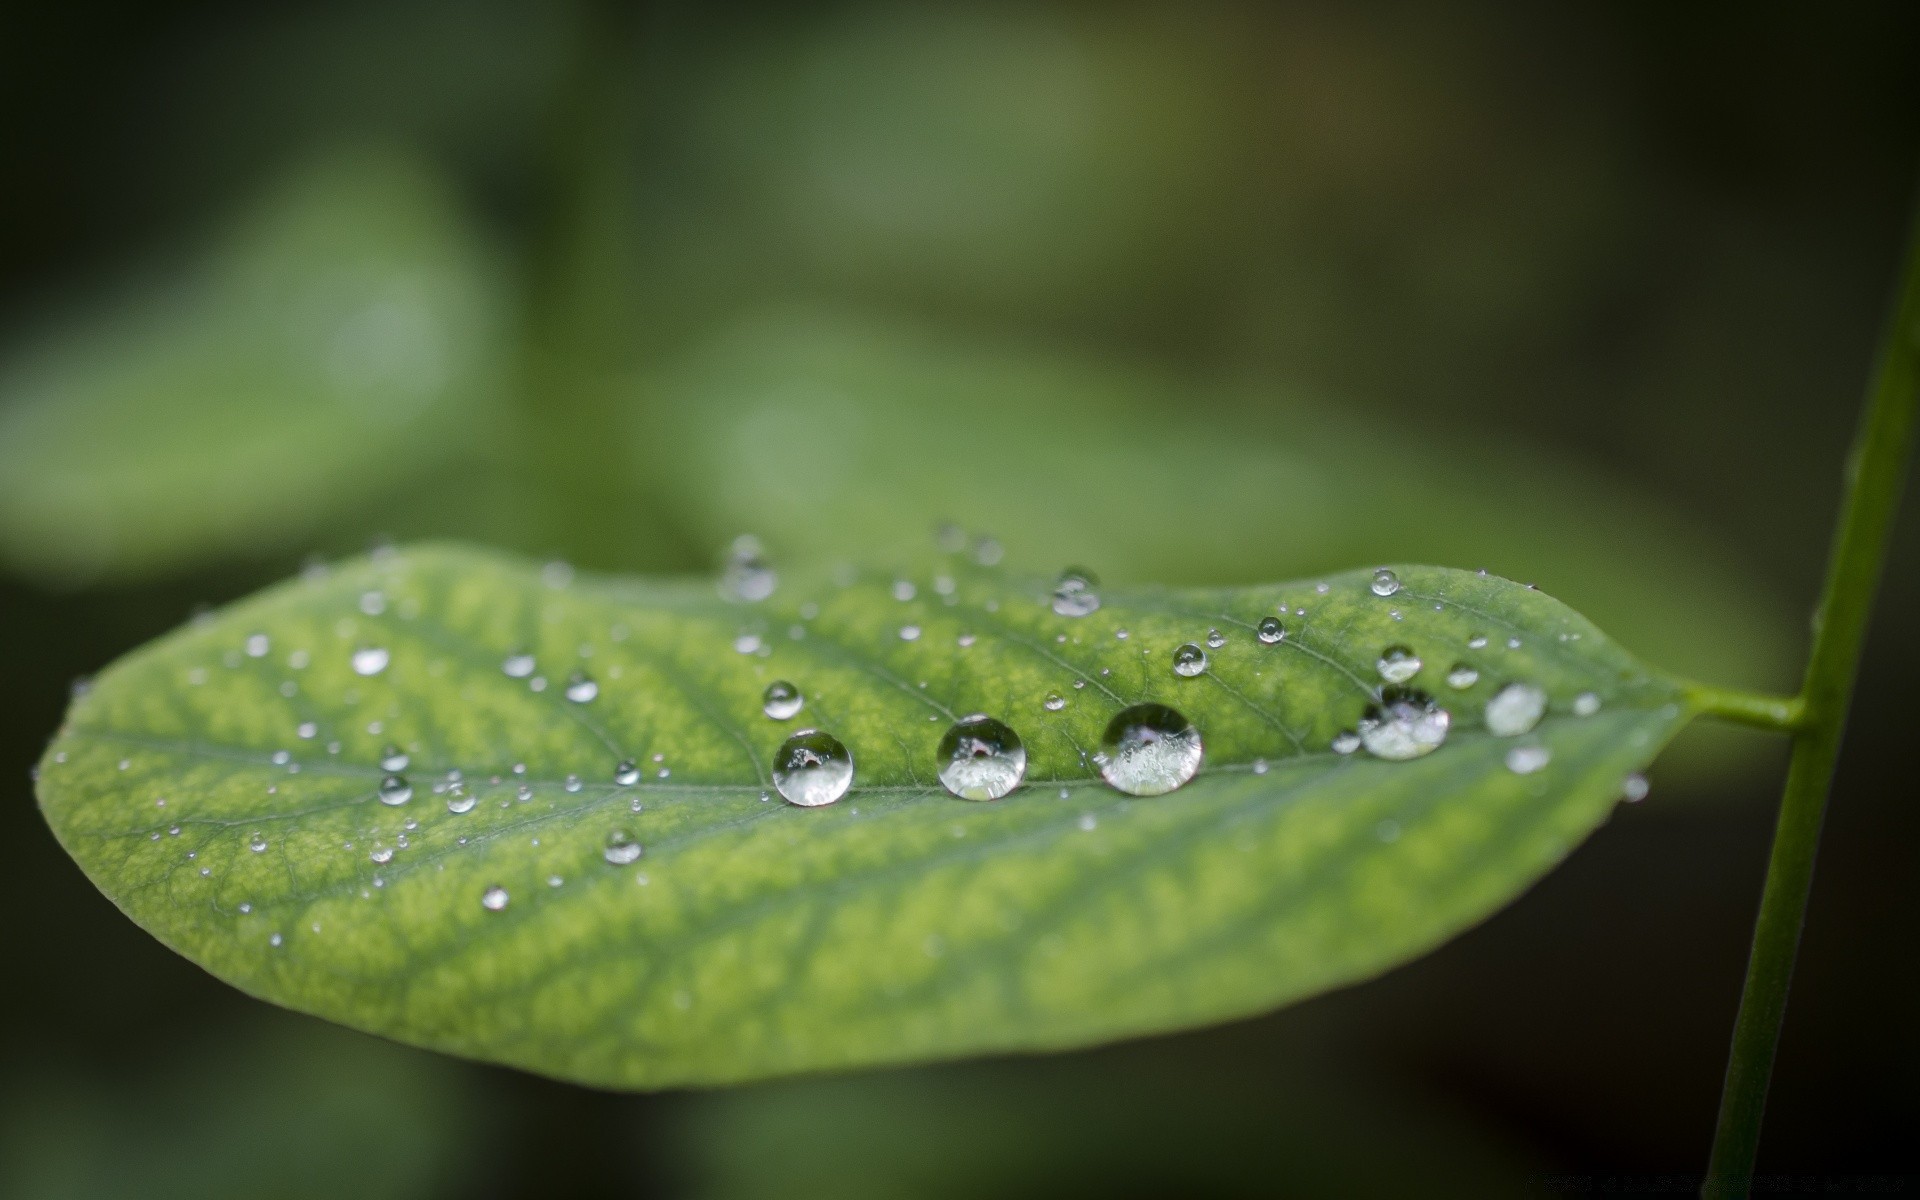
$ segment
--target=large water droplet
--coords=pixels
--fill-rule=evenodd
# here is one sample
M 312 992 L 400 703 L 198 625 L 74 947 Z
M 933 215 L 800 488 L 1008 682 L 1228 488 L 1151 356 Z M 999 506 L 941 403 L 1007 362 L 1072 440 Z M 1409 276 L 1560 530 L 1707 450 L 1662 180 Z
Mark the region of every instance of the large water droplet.
M 1373 593 L 1378 596 L 1384 597 L 1391 596 L 1399 591 L 1401 584 L 1396 574 L 1389 569 L 1381 568 L 1374 573 L 1370 586 Z
M 1184 643 L 1175 650 L 1172 657 L 1172 667 L 1175 673 L 1183 677 L 1196 677 L 1207 669 L 1208 657 L 1205 651 L 1195 643 Z
M 1543 745 L 1530 744 L 1517 746 L 1509 750 L 1505 758 L 1507 768 L 1515 774 L 1530 774 L 1541 770 L 1549 763 L 1551 756 L 1549 748 Z
M 740 535 L 729 547 L 724 562 L 719 586 L 723 597 L 743 603 L 751 603 L 767 599 L 777 587 L 777 575 L 767 564 L 760 541 L 751 535 Z
M 1357 727 L 1361 743 L 1369 753 L 1383 759 L 1401 761 L 1423 756 L 1438 748 L 1445 740 L 1450 725 L 1451 715 L 1424 692 L 1404 687 L 1388 687 L 1382 692 L 1380 701 L 1368 707 Z
M 1052 593 L 1051 604 L 1052 611 L 1058 615 L 1068 617 L 1083 617 L 1097 611 L 1101 603 L 1096 590 L 1098 581 L 1091 572 L 1076 568 L 1070 568 L 1062 573 Z
M 1262 619 L 1257 626 L 1257 637 L 1263 644 L 1274 644 L 1279 642 L 1284 638 L 1285 632 L 1282 623 L 1275 617 L 1270 616 Z
M 1395 684 L 1407 682 L 1422 669 L 1422 661 L 1409 647 L 1397 645 L 1388 648 L 1381 653 L 1376 665 L 1379 674 L 1386 682 Z
M 596 698 L 599 692 L 598 683 L 582 672 L 574 672 L 570 677 L 564 692 L 568 700 L 577 703 L 587 703 Z
M 389 774 L 381 781 L 378 791 L 378 797 L 381 803 L 390 806 L 397 806 L 405 804 L 412 798 L 413 789 L 405 778 L 397 774 Z
M 771 683 L 766 689 L 763 696 L 763 712 L 771 719 L 783 721 L 791 719 L 801 711 L 804 705 L 804 696 L 796 686 L 789 682 L 782 680 Z
M 389 650 L 381 647 L 362 647 L 352 653 L 351 664 L 354 672 L 362 676 L 372 676 L 380 673 L 388 666 L 390 659 Z
M 1139 796 L 1153 796 L 1173 791 L 1192 779 L 1201 765 L 1204 750 L 1200 734 L 1181 712 L 1162 705 L 1145 702 L 1122 710 L 1109 723 L 1102 737 L 1102 750 L 1093 758 L 1104 779 L 1117 790 Z
M 1004 724 L 988 716 L 976 714 L 963 719 L 947 729 L 938 746 L 939 778 L 944 787 L 955 796 L 970 800 L 996 800 L 1006 795 L 1019 785 L 1026 769 L 1027 755 L 1019 736 Z
M 531 675 L 536 667 L 536 660 L 533 654 L 521 651 L 509 655 L 502 663 L 502 669 L 505 674 L 514 678 L 524 678 Z
M 1500 689 L 1486 704 L 1484 714 L 1485 726 L 1491 734 L 1503 737 L 1516 736 L 1531 731 L 1538 723 L 1547 707 L 1547 696 L 1541 688 L 1525 683 L 1509 683 Z
M 1471 665 L 1463 663 L 1457 663 L 1449 672 L 1445 679 L 1448 685 L 1457 690 L 1462 690 L 1472 687 L 1479 680 L 1479 671 Z
M 824 806 L 839 800 L 849 789 L 855 771 L 852 756 L 838 739 L 823 731 L 803 730 L 786 739 L 776 752 L 772 775 L 776 789 L 789 803 L 804 807 Z
M 632 786 L 640 780 L 640 769 L 634 760 L 629 759 L 621 761 L 615 768 L 613 777 L 615 783 L 621 786 Z
M 496 912 L 504 910 L 508 906 L 510 898 L 506 888 L 496 884 L 487 888 L 482 894 L 481 903 L 485 909 Z
M 608 863 L 616 865 L 628 865 L 638 860 L 642 856 L 643 848 L 630 832 L 623 830 L 616 830 L 608 835 L 602 855 Z

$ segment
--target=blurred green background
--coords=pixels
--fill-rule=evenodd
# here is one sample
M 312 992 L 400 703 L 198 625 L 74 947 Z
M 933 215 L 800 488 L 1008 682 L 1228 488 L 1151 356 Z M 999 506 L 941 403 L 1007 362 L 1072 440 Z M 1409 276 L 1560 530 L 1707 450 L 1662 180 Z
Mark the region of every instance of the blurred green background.
M 1719 682 L 1791 689 L 1857 404 L 1920 158 L 1920 11 L 1909 5 L 830 5 L 817 8 L 417 3 L 193 3 L 14 5 L 0 13 L 0 89 L 9 171 L 0 195 L 0 602 L 5 608 L 6 984 L 0 996 L 0 1196 L 1174 1196 L 1547 1194 L 1549 1177 L 1694 1172 L 1704 1161 L 1783 754 L 1761 737 L 1700 731 L 1654 771 L 1654 789 L 1517 905 L 1430 957 L 1366 985 L 1228 1028 L 1049 1058 L 963 1064 L 699 1094 L 608 1096 L 387 1045 L 248 1001 L 152 943 L 89 887 L 38 820 L 25 771 L 59 721 L 70 683 L 193 612 L 374 540 L 456 535 L 616 570 L 706 571 L 732 536 L 753 531 L 779 560 L 918 555 L 941 519 L 993 534 L 1024 570 L 1084 563 L 1114 581 L 1245 582 L 1414 558 L 1536 581 L 1657 662 Z M 1834 1178 L 1914 1170 L 1917 814 L 1902 727 L 1920 654 L 1914 522 L 1903 524 L 1838 785 L 1762 1152 L 1762 1170 Z

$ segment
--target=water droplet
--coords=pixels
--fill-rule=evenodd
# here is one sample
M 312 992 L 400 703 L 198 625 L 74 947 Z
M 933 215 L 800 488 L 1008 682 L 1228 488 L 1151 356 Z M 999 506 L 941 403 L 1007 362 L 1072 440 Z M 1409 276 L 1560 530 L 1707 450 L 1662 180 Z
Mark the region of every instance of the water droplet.
M 363 647 L 354 651 L 351 660 L 352 669 L 357 674 L 363 676 L 373 676 L 385 670 L 390 660 L 389 650 L 381 647 Z
M 446 804 L 448 811 L 455 814 L 462 814 L 472 811 L 477 803 L 477 797 L 467 793 L 462 789 L 457 789 L 449 794 Z
M 754 603 L 768 598 L 777 587 L 777 574 L 768 566 L 759 540 L 751 535 L 742 535 L 734 539 L 725 556 L 719 585 L 722 597 L 744 603 Z
M 384 612 L 386 607 L 386 600 L 382 592 L 376 590 L 363 593 L 359 599 L 358 606 L 363 613 L 370 616 L 377 616 Z
M 273 932 L 268 939 L 271 946 L 278 948 L 284 943 L 283 935 L 279 932 Z
M 1269 616 L 1260 621 L 1257 628 L 1257 637 L 1263 643 L 1271 645 L 1279 642 L 1284 638 L 1285 632 L 1282 623 L 1275 617 Z
M 1388 648 L 1382 652 L 1376 664 L 1379 675 L 1388 683 L 1404 683 L 1422 670 L 1423 662 L 1408 646 L 1396 645 Z
M 405 804 L 412 798 L 413 788 L 403 776 L 396 774 L 388 774 L 381 782 L 378 789 L 378 797 L 381 803 L 390 806 L 397 806 Z
M 1387 597 L 1396 594 L 1400 589 L 1401 584 L 1396 574 L 1389 569 L 1381 568 L 1374 573 L 1370 586 L 1373 593 L 1378 596 Z
M 1630 803 L 1636 803 L 1645 799 L 1649 793 L 1649 784 L 1645 777 L 1638 773 L 1631 773 L 1624 778 L 1622 784 L 1622 799 Z
M 1091 572 L 1076 568 L 1070 568 L 1062 573 L 1052 592 L 1051 609 L 1057 615 L 1076 618 L 1086 616 L 1098 610 L 1101 602 L 1096 590 L 1098 581 Z
M 1488 643 L 1487 637 L 1483 635 L 1475 635 L 1470 637 L 1467 643 L 1468 647 L 1472 649 L 1481 649 L 1486 647 Z
M 1081 814 L 1077 822 L 1078 828 L 1084 832 L 1092 832 L 1097 829 L 1098 823 L 1096 815 L 1091 813 Z
M 1479 671 L 1469 664 L 1457 663 L 1449 672 L 1445 679 L 1448 685 L 1457 690 L 1462 690 L 1472 687 L 1479 679 Z
M 613 778 L 615 783 L 621 786 L 632 786 L 640 780 L 640 769 L 634 760 L 629 759 L 621 761 L 615 768 Z
M 396 772 L 403 771 L 410 764 L 410 756 L 398 746 L 393 744 L 389 744 L 383 749 L 380 764 L 382 769 L 388 772 Z
M 1057 692 L 1049 692 L 1043 700 L 1043 707 L 1048 711 L 1060 711 L 1066 706 L 1067 700 Z
M 738 654 L 756 654 L 761 648 L 763 640 L 756 634 L 748 633 L 737 636 L 734 640 L 733 647 Z
M 1197 676 L 1205 671 L 1208 665 L 1208 656 L 1201 647 L 1193 643 L 1184 643 L 1175 650 L 1172 657 L 1172 668 L 1177 675 L 1190 678 Z
M 902 626 L 899 630 L 898 635 L 901 640 L 910 642 L 918 639 L 921 634 L 921 628 L 917 625 L 910 624 Z
M 569 678 L 564 694 L 568 700 L 577 703 L 586 703 L 595 699 L 599 692 L 598 683 L 582 672 L 574 672 Z
M 270 647 L 270 641 L 268 635 L 261 633 L 254 633 L 247 638 L 245 644 L 245 651 L 249 657 L 260 658 L 269 653 Z
M 532 800 L 534 795 L 534 789 L 528 784 L 522 783 L 516 789 L 516 798 L 521 802 L 527 802 Z
M 1370 754 L 1383 759 L 1399 761 L 1420 757 L 1438 748 L 1445 741 L 1451 720 L 1450 712 L 1440 707 L 1424 692 L 1404 687 L 1388 687 L 1382 692 L 1380 701 L 1368 707 L 1356 729 L 1361 743 Z
M 1110 721 L 1102 737 L 1102 751 L 1093 758 L 1104 779 L 1117 790 L 1139 796 L 1153 796 L 1173 791 L 1191 780 L 1201 765 L 1204 745 L 1196 728 L 1178 711 L 1159 704 L 1143 703 L 1124 709 Z
M 643 847 L 629 831 L 617 830 L 608 835 L 602 855 L 608 863 L 620 866 L 628 865 L 638 860 L 643 852 Z
M 791 719 L 801 711 L 804 705 L 804 696 L 796 686 L 784 680 L 778 680 L 768 685 L 763 695 L 763 712 L 769 718 L 782 721 Z
M 1006 795 L 1019 785 L 1026 769 L 1027 755 L 1019 736 L 1004 724 L 988 716 L 977 714 L 966 717 L 949 727 L 939 743 L 937 754 L 939 780 L 951 794 L 966 800 L 996 800 Z
M 1508 683 L 1488 700 L 1484 712 L 1485 725 L 1489 732 L 1500 737 L 1516 736 L 1531 731 L 1538 723 L 1547 707 L 1547 695 L 1539 687 L 1522 683 Z
M 318 728 L 317 723 L 309 721 L 300 723 L 296 728 L 296 736 L 303 740 L 310 740 L 317 736 Z
M 976 540 L 973 555 L 975 562 L 982 566 L 995 566 L 1002 560 L 1004 553 L 1002 545 L 995 539 L 989 536 L 982 536 Z
M 577 774 L 570 773 L 564 777 L 563 789 L 570 793 L 578 793 L 583 787 L 582 781 Z
M 891 587 L 891 594 L 896 601 L 905 602 L 913 600 L 917 594 L 917 589 L 912 582 L 903 579 L 894 581 Z
M 776 789 L 789 803 L 804 807 L 824 806 L 839 800 L 849 789 L 854 773 L 853 759 L 843 744 L 829 733 L 816 730 L 803 730 L 786 739 L 776 753 L 772 774 Z
M 505 674 L 514 678 L 524 678 L 531 675 L 537 666 L 535 656 L 530 653 L 520 651 L 509 655 L 502 663 L 502 669 Z
M 957 644 L 963 648 L 969 647 L 975 644 L 976 640 L 976 636 L 970 633 L 964 633 L 957 636 Z
M 268 842 L 264 835 L 256 832 L 252 836 L 249 842 L 249 849 L 255 853 L 263 853 L 268 847 Z
M 1269 765 L 1265 759 L 1261 758 L 1254 761 L 1252 765 L 1252 772 L 1256 775 L 1265 775 L 1269 769 Z
M 1361 747 L 1361 739 L 1358 733 L 1349 730 L 1337 733 L 1330 743 L 1330 747 L 1336 754 L 1347 755 L 1352 754 Z
M 505 888 L 497 884 L 486 888 L 481 898 L 481 904 L 487 910 L 497 912 L 504 910 L 509 904 L 510 896 Z
M 394 849 L 389 847 L 377 847 L 369 852 L 369 859 L 377 865 L 385 865 L 391 862 L 395 853 Z
M 1529 774 L 1539 771 L 1547 765 L 1551 757 L 1550 749 L 1544 745 L 1531 744 L 1516 746 L 1510 749 L 1506 756 L 1506 767 L 1515 774 Z
M 1575 697 L 1572 706 L 1572 711 L 1579 716 L 1589 716 L 1598 712 L 1602 706 L 1601 698 L 1595 693 L 1590 691 L 1581 693 Z

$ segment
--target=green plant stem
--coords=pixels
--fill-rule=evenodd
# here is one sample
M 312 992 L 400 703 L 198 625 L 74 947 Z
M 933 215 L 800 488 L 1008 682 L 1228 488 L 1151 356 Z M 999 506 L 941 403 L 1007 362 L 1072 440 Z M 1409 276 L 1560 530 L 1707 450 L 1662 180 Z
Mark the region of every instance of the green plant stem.
M 1911 238 L 1893 314 L 1846 473 L 1846 490 L 1800 699 L 1801 713 L 1771 852 L 1745 985 L 1735 1026 L 1714 1143 L 1703 1195 L 1735 1198 L 1749 1194 L 1769 1079 L 1782 1026 L 1788 989 L 1806 911 L 1820 832 L 1870 615 L 1913 442 L 1916 398 L 1920 396 L 1920 225 Z
M 1692 702 L 1700 714 L 1778 732 L 1795 732 L 1804 720 L 1804 706 L 1800 697 L 1784 697 L 1691 683 L 1686 689 Z

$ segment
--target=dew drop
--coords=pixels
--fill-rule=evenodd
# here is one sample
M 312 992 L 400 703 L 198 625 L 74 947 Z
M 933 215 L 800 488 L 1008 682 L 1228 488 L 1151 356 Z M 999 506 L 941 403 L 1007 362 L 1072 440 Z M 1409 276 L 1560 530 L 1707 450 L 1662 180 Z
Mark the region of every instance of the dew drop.
M 777 585 L 777 575 L 767 564 L 761 544 L 753 535 L 742 535 L 734 539 L 726 553 L 719 582 L 720 592 L 724 598 L 744 603 L 758 602 L 771 596 Z
M 570 677 L 564 691 L 565 698 L 575 703 L 587 703 L 595 699 L 599 693 L 598 683 L 582 672 L 574 672 Z
M 976 714 L 967 717 L 949 727 L 939 743 L 937 754 L 939 780 L 951 794 L 966 800 L 998 800 L 1019 785 L 1026 769 L 1027 755 L 1019 736 L 1004 724 L 986 715 Z
M 1227 637 L 1217 628 L 1211 628 L 1208 633 L 1206 639 L 1206 646 L 1212 649 L 1219 649 L 1227 643 Z
M 1271 645 L 1279 642 L 1284 638 L 1285 632 L 1283 625 L 1276 617 L 1269 616 L 1260 621 L 1257 628 L 1257 637 L 1262 643 Z
M 251 851 L 256 854 L 264 852 L 268 847 L 268 842 L 264 835 L 254 832 L 248 844 Z
M 982 536 L 976 540 L 973 552 L 974 561 L 982 566 L 992 567 L 1000 563 L 1004 555 L 1004 549 L 997 540 L 989 536 Z
M 531 675 L 536 667 L 535 655 L 522 651 L 511 654 L 503 660 L 502 669 L 505 674 L 514 678 L 524 678 Z
M 1097 580 L 1091 572 L 1077 568 L 1070 568 L 1062 573 L 1053 590 L 1050 605 L 1056 615 L 1075 618 L 1084 617 L 1098 610 L 1101 602 L 1097 592 Z
M 1500 737 L 1516 736 L 1531 731 L 1538 723 L 1547 707 L 1547 696 L 1541 688 L 1525 683 L 1508 683 L 1487 701 L 1484 712 L 1485 725 L 1489 732 Z
M 1120 791 L 1137 796 L 1161 795 L 1175 790 L 1192 779 L 1200 767 L 1204 750 L 1200 734 L 1182 713 L 1160 704 L 1144 703 L 1125 708 L 1110 721 L 1103 734 L 1101 751 L 1093 757 L 1105 781 Z
M 1466 663 L 1457 663 L 1449 672 L 1446 677 L 1446 681 L 1449 686 L 1457 690 L 1463 690 L 1471 687 L 1478 682 L 1479 674 L 1477 669 Z
M 1065 708 L 1067 702 L 1065 698 L 1057 692 L 1049 692 L 1043 700 L 1043 707 L 1048 711 L 1059 711 Z
M 776 753 L 772 774 L 774 784 L 781 796 L 791 804 L 804 807 L 824 806 L 839 800 L 851 786 L 854 770 L 853 758 L 843 744 L 829 733 L 810 729 L 797 732 L 783 742 Z
M 532 800 L 534 796 L 534 789 L 528 784 L 522 783 L 516 789 L 516 798 L 521 802 L 527 802 Z
M 389 847 L 377 847 L 369 852 L 369 859 L 377 865 L 385 865 L 391 862 L 395 853 L 394 849 Z
M 388 744 L 383 750 L 379 765 L 387 772 L 397 772 L 405 770 L 410 763 L 410 756 L 398 746 L 393 744 Z
M 918 640 L 921 634 L 921 628 L 917 625 L 909 624 L 901 627 L 897 633 L 901 640 L 910 642 Z
M 1384 689 L 1379 702 L 1369 706 L 1356 728 L 1364 749 L 1376 757 L 1394 761 L 1403 761 L 1429 754 L 1445 741 L 1452 717 L 1423 691 L 1395 686 Z
M 1631 803 L 1636 803 L 1645 799 L 1649 793 L 1649 784 L 1645 777 L 1638 773 L 1631 773 L 1624 778 L 1622 784 L 1622 800 Z
M 505 888 L 497 884 L 487 888 L 483 893 L 481 899 L 482 907 L 490 911 L 497 912 L 504 910 L 508 906 L 510 898 L 509 894 Z
M 1549 748 L 1543 745 L 1531 744 L 1512 747 L 1508 752 L 1505 759 L 1507 768 L 1515 774 L 1531 774 L 1544 768 L 1550 760 L 1551 754 Z
M 1349 730 L 1338 733 L 1331 741 L 1329 746 L 1335 753 L 1343 755 L 1350 755 L 1359 749 L 1361 745 L 1360 735 L 1353 731 Z
M 1184 643 L 1175 650 L 1172 657 L 1172 669 L 1179 676 L 1191 678 L 1199 675 L 1207 669 L 1208 657 L 1205 651 L 1195 643 Z
M 247 638 L 245 644 L 245 652 L 249 657 L 261 658 L 268 654 L 270 649 L 270 641 L 267 634 L 262 633 L 254 633 Z
M 804 706 L 804 696 L 796 686 L 783 679 L 769 684 L 763 695 L 763 712 L 769 718 L 781 721 L 789 720 L 798 714 Z
M 1403 645 L 1394 645 L 1382 652 L 1376 664 L 1379 675 L 1388 683 L 1398 684 L 1408 681 L 1422 669 L 1422 660 L 1409 648 Z
M 603 857 L 608 863 L 619 866 L 629 865 L 639 859 L 643 852 L 643 847 L 629 831 L 617 830 L 608 834 L 603 851 Z
M 615 768 L 613 778 L 615 783 L 621 786 L 632 786 L 640 780 L 640 770 L 635 760 L 627 759 L 619 763 Z
M 913 600 L 917 594 L 917 589 L 912 582 L 903 579 L 894 581 L 891 587 L 891 595 L 895 600 L 903 603 Z
M 381 782 L 378 789 L 378 798 L 383 805 L 396 806 L 405 804 L 412 798 L 413 788 L 403 776 L 396 774 L 388 774 Z
M 748 633 L 740 635 L 734 639 L 733 646 L 736 652 L 744 655 L 757 653 L 762 648 L 762 639 L 756 634 Z
M 1468 647 L 1472 649 L 1481 649 L 1486 647 L 1488 643 L 1487 637 L 1483 635 L 1475 635 L 1470 637 L 1467 643 Z
M 303 740 L 310 740 L 317 736 L 318 728 L 317 723 L 310 721 L 299 723 L 296 729 L 296 736 Z
M 1602 706 L 1602 701 L 1596 693 L 1590 691 L 1581 693 L 1576 696 L 1572 704 L 1572 711 L 1579 716 L 1590 716 L 1598 712 Z
M 581 779 L 577 774 L 569 773 L 563 781 L 563 789 L 570 793 L 578 793 L 582 788 L 583 784 Z
M 455 814 L 462 814 L 472 811 L 477 803 L 477 797 L 462 790 L 456 790 L 449 794 L 446 804 L 448 811 Z
M 389 650 L 381 647 L 362 647 L 352 653 L 351 664 L 354 673 L 363 676 L 374 676 L 385 670 L 390 660 Z
M 1381 568 L 1374 573 L 1370 586 L 1372 592 L 1377 596 L 1386 597 L 1394 595 L 1400 590 L 1401 584 L 1396 574 L 1389 569 Z

